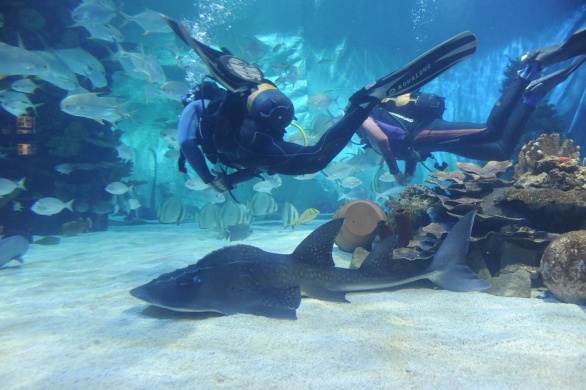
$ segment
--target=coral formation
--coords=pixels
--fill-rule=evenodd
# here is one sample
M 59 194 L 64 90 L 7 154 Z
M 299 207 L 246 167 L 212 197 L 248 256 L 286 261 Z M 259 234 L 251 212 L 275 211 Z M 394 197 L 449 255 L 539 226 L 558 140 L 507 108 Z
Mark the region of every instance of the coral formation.
M 565 191 L 555 188 L 532 188 L 516 189 L 509 190 L 494 198 L 494 202 L 506 212 L 517 215 L 521 214 L 527 218 L 534 228 L 551 232 L 561 233 L 579 229 L 586 228 L 586 194 L 584 190 L 573 190 Z
M 579 165 L 580 155 L 580 148 L 573 145 L 573 140 L 567 139 L 560 145 L 560 134 L 542 134 L 537 140 L 531 141 L 522 147 L 517 164 L 514 169 L 515 187 L 520 188 L 557 188 L 565 191 L 572 189 L 586 189 L 586 168 Z
M 483 168 L 471 163 L 458 163 L 459 171 L 434 173 L 428 182 L 436 185 L 437 202 L 429 207 L 436 220 L 444 220 L 449 217 L 458 218 L 474 208 L 478 212 L 474 226 L 469 261 L 473 261 L 472 268 L 480 271 L 486 269 L 493 287 L 486 292 L 493 294 L 507 296 L 531 297 L 531 289 L 540 286 L 539 265 L 544 282 L 560 300 L 582 304 L 586 303 L 586 245 L 586 231 L 570 232 L 586 228 L 586 168 L 580 164 L 580 149 L 569 139 L 562 142 L 559 134 L 543 134 L 535 140 L 530 141 L 521 149 L 519 160 L 514 167 L 514 181 L 503 180 L 498 177 L 511 166 L 510 162 L 489 162 Z M 422 229 L 434 233 L 437 238 L 443 232 L 437 226 Z M 567 233 L 548 245 L 558 235 L 547 232 Z

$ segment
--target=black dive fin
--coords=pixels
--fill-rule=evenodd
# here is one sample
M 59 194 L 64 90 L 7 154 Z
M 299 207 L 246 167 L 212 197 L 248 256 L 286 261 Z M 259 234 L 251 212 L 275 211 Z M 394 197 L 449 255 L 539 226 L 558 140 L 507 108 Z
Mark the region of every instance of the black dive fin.
M 257 67 L 241 59 L 231 55 L 227 48 L 220 51 L 214 49 L 198 41 L 189 35 L 188 30 L 177 21 L 165 15 L 161 14 L 161 16 L 179 37 L 192 48 L 204 63 L 209 71 L 212 77 L 230 91 L 236 93 L 241 93 L 247 91 L 253 86 L 261 83 L 264 77 L 262 71 Z
M 476 211 L 470 211 L 455 224 L 441 245 L 428 269 L 430 273 L 429 279 L 439 287 L 452 291 L 475 291 L 487 289 L 490 285 L 487 281 L 482 279 L 467 266 L 466 259 L 469 247 L 469 241 Z
M 564 68 L 549 74 L 533 81 L 526 87 L 525 94 L 532 93 L 539 95 L 544 96 L 556 86 L 564 81 L 586 61 L 586 55 L 584 55 L 570 65 Z
M 386 97 L 393 97 L 416 91 L 424 85 L 455 65 L 471 56 L 476 51 L 477 41 L 476 36 L 469 31 L 465 31 L 440 44 L 417 58 L 407 65 L 400 69 L 364 87 L 366 93 L 377 87 L 384 85 L 386 90 Z
M 291 255 L 295 260 L 305 264 L 331 267 L 336 266 L 332 257 L 332 251 L 334 242 L 344 222 L 344 218 L 339 218 L 328 222 L 319 227 L 307 236 L 297 247 Z

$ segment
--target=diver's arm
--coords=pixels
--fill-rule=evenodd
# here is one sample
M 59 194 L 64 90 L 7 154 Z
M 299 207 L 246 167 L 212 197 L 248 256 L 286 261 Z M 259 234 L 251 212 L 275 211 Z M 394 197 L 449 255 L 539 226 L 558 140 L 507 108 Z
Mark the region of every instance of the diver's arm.
M 185 159 L 202 180 L 204 183 L 208 184 L 213 181 L 215 177 L 210 171 L 207 165 L 206 160 L 197 143 L 195 139 L 188 139 L 180 143 L 181 152 L 185 158 Z
M 201 101 L 197 100 L 187 105 L 183 110 L 178 124 L 177 139 L 182 153 L 186 160 L 205 183 L 210 183 L 214 178 L 207 166 L 206 160 L 197 143 L 195 133 L 196 129 L 199 125 L 200 116 L 202 108 Z
M 375 142 L 378 148 L 389 168 L 389 172 L 394 175 L 400 173 L 396 158 L 391 146 L 388 138 L 381 128 L 376 123 L 371 117 L 368 117 L 362 125 L 363 132 L 369 139 Z
M 420 160 L 420 154 L 414 150 L 412 148 L 409 152 L 409 154 L 405 160 L 405 175 L 408 179 L 410 182 L 410 180 L 414 174 L 417 166 L 417 164 Z

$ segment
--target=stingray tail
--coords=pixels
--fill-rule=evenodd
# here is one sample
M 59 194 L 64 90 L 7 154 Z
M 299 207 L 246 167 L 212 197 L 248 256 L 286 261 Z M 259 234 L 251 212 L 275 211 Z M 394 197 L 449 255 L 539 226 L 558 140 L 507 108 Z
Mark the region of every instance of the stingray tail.
M 460 292 L 484 290 L 490 287 L 490 283 L 482 279 L 467 266 L 466 259 L 469 247 L 469 240 L 476 211 L 471 211 L 464 216 L 461 220 L 456 223 L 442 244 L 435 256 L 428 270 L 429 274 L 428 278 L 439 287 L 447 290 Z

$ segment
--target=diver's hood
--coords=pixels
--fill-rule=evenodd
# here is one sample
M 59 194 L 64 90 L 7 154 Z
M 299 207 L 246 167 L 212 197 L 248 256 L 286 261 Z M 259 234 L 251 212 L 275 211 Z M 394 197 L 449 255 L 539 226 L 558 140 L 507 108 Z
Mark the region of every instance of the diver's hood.
M 264 83 L 259 85 L 257 90 L 250 95 L 247 100 L 247 107 L 251 116 L 260 126 L 274 130 L 281 130 L 290 125 L 294 117 L 294 106 L 291 100 L 276 87 L 268 83 Z

